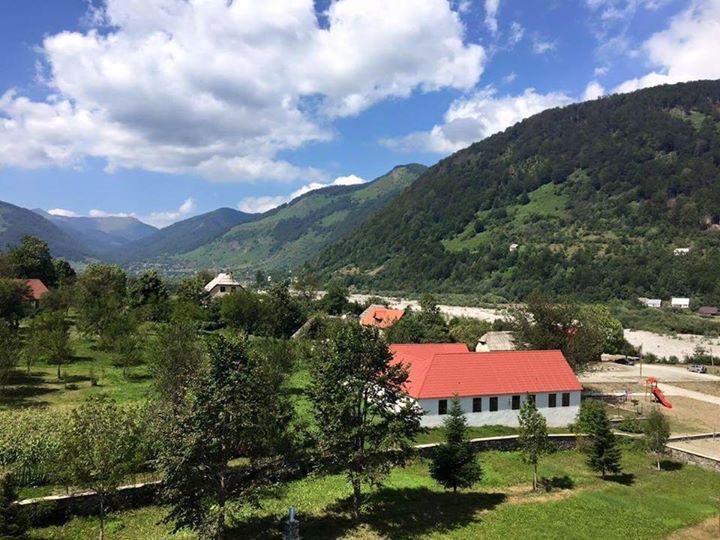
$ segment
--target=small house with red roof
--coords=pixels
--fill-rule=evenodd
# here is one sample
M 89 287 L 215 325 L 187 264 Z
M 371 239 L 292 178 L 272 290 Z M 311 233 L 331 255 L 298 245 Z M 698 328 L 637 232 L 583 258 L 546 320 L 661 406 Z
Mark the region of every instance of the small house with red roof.
M 360 321 L 363 326 L 370 327 L 375 327 L 382 330 L 390 327 L 403 317 L 405 313 L 404 310 L 398 309 L 391 309 L 385 306 L 379 305 L 371 305 L 366 309 L 364 310 L 360 316 Z
M 457 395 L 470 426 L 491 425 L 518 426 L 519 409 L 525 400 L 534 399 L 538 410 L 545 416 L 549 426 L 560 427 L 573 423 L 579 411 L 582 386 L 560 350 L 469 352 L 465 344 L 392 344 L 393 363 L 402 363 L 410 373 L 405 387 L 409 396 L 415 399 L 424 412 L 422 426 L 433 427 L 442 425 L 452 399 Z
M 29 298 L 30 300 L 37 309 L 43 296 L 49 292 L 49 290 L 43 282 L 39 279 L 28 279 L 26 280 L 22 280 L 27 287 L 30 293 Z

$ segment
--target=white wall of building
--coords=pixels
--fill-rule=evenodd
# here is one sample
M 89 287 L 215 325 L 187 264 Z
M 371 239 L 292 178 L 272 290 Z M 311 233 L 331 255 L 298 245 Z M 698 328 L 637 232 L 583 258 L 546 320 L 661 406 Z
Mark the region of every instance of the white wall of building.
M 519 410 L 512 410 L 512 395 L 499 395 L 498 400 L 498 410 L 490 412 L 490 396 L 476 396 L 482 398 L 482 412 L 473 413 L 473 397 L 465 397 L 459 398 L 462 408 L 465 413 L 468 425 L 472 426 L 493 425 L 502 425 L 515 427 L 519 425 L 518 418 Z M 555 427 L 563 427 L 574 422 L 579 411 L 581 399 L 581 391 L 570 392 L 570 406 L 562 407 L 562 392 L 558 392 L 556 400 L 557 406 L 553 408 L 548 406 L 549 393 L 542 393 L 536 394 L 536 405 L 538 409 L 546 418 L 548 426 Z M 425 410 L 421 422 L 424 427 L 440 427 L 447 416 L 438 414 L 439 399 L 419 399 L 418 404 Z M 527 395 L 520 395 L 520 405 L 527 399 Z M 448 412 L 450 408 L 452 397 L 447 397 Z

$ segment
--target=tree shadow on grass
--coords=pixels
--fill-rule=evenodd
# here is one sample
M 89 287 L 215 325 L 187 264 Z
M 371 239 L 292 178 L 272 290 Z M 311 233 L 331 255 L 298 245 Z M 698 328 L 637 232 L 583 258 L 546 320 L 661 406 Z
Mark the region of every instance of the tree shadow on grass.
M 660 467 L 662 471 L 675 471 L 679 470 L 683 468 L 684 464 L 680 462 L 669 460 L 660 460 Z
M 60 389 L 43 386 L 32 386 L 23 385 L 19 386 L 4 386 L 0 388 L 0 405 L 12 407 L 39 406 L 46 404 L 45 402 L 37 401 L 33 399 L 35 398 L 56 392 Z
M 351 498 L 346 498 L 327 508 L 322 515 L 307 516 L 299 515 L 302 538 L 338 538 L 359 527 L 366 528 L 376 532 L 379 536 L 396 539 L 421 537 L 433 533 L 447 532 L 464 526 L 478 519 L 477 513 L 493 509 L 507 499 L 504 493 L 458 492 L 439 492 L 423 488 L 383 488 L 368 496 L 359 521 L 353 519 Z M 283 526 L 272 516 L 251 519 L 238 525 L 231 531 L 230 538 L 267 538 L 279 536 Z
M 635 481 L 635 475 L 632 473 L 619 473 L 621 474 L 610 475 L 606 476 L 605 480 L 608 481 L 613 482 L 627 486 L 633 485 Z
M 575 488 L 575 483 L 573 479 L 567 475 L 562 476 L 555 476 L 548 478 L 544 477 L 540 479 L 540 486 L 547 491 L 564 490 L 569 490 Z

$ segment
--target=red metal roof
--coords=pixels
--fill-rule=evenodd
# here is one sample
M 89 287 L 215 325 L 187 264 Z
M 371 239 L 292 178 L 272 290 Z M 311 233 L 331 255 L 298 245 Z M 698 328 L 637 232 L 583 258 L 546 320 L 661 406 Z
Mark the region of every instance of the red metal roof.
M 439 348 L 450 345 L 427 344 L 423 345 L 390 345 L 395 361 L 408 365 L 409 379 L 407 386 L 408 394 L 415 398 L 448 398 L 456 394 L 461 397 L 572 391 L 580 391 L 582 387 L 560 350 L 540 351 L 510 351 L 474 352 L 444 351 Z
M 386 308 L 381 306 L 377 307 L 372 306 L 364 312 L 360 323 L 365 326 L 373 326 L 382 329 L 387 328 L 391 326 L 404 315 L 404 310 Z
M 39 300 L 49 291 L 43 282 L 39 279 L 26 279 L 25 283 L 31 291 L 31 296 L 33 300 Z

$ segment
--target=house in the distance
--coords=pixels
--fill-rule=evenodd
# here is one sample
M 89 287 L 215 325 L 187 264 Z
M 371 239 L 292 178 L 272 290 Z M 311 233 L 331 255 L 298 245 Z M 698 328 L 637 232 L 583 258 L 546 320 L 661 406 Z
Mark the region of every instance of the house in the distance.
M 680 248 L 675 248 L 672 253 L 676 256 L 681 256 L 688 255 L 690 251 L 690 247 L 684 247 Z
M 660 299 L 654 299 L 641 297 L 637 299 L 641 303 L 646 307 L 653 308 L 661 308 L 662 306 L 662 300 Z
M 558 427 L 573 423 L 579 411 L 582 387 L 562 353 L 558 350 L 522 351 L 468 352 L 463 344 L 395 344 L 390 346 L 394 363 L 400 363 L 407 367 L 410 374 L 405 388 L 409 396 L 415 399 L 424 412 L 421 422 L 423 426 L 434 427 L 442 425 L 454 395 L 458 396 L 469 425 L 473 426 L 488 425 L 518 426 L 519 409 L 525 400 L 534 399 L 538 410 L 546 417 L 548 425 Z
M 360 323 L 364 326 L 371 327 L 375 327 L 382 330 L 390 327 L 403 317 L 405 313 L 404 310 L 398 309 L 391 309 L 382 305 L 371 305 L 360 314 Z
M 690 305 L 690 299 L 681 297 L 671 297 L 671 308 L 682 309 L 689 309 Z
M 720 314 L 720 310 L 715 306 L 703 306 L 698 309 L 698 314 L 703 317 L 715 317 Z
M 206 292 L 208 292 L 212 298 L 217 298 L 234 292 L 242 288 L 239 282 L 236 281 L 231 274 L 225 273 L 220 273 L 204 287 Z
M 476 347 L 476 352 L 502 351 L 515 350 L 516 348 L 515 344 L 514 333 L 509 331 L 490 331 L 481 336 Z
M 24 281 L 25 285 L 27 286 L 30 292 L 30 297 L 31 301 L 36 308 L 39 307 L 42 297 L 49 292 L 49 290 L 41 279 L 28 279 Z

